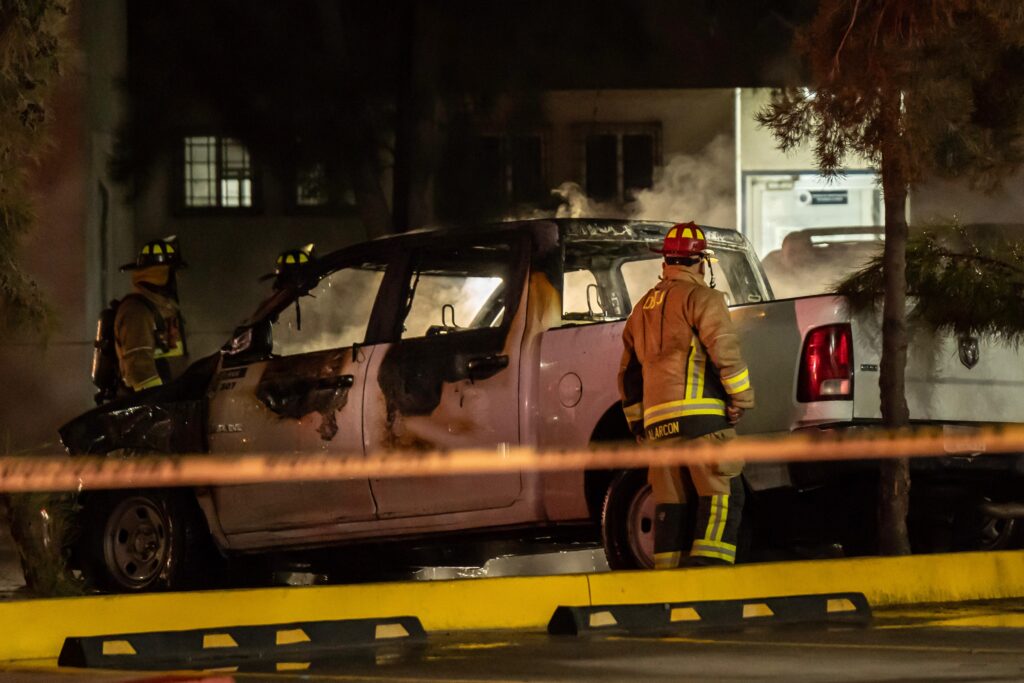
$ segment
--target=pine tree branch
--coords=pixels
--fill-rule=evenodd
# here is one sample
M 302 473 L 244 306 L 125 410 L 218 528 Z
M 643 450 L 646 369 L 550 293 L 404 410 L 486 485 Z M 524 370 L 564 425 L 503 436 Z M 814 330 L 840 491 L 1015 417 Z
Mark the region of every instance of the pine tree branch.
M 834 62 L 832 73 L 833 79 L 840 70 L 840 55 L 853 28 L 857 18 L 859 8 L 860 0 L 855 0 L 849 24 L 836 50 L 833 62 Z

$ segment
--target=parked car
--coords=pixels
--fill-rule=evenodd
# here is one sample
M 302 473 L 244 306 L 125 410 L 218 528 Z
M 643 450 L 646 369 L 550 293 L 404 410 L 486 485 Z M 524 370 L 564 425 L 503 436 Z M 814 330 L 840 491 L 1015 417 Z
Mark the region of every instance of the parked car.
M 519 444 L 545 448 L 569 448 L 629 438 L 615 386 L 623 320 L 660 274 L 660 257 L 653 253 L 670 224 L 613 220 L 559 219 L 404 234 L 341 249 L 316 262 L 305 278 L 275 293 L 243 324 L 221 353 L 199 361 L 178 381 L 88 412 L 61 428 L 62 439 L 71 454 L 159 452 L 362 454 L 387 449 L 459 448 Z M 158 491 L 84 492 L 80 499 L 87 524 L 73 556 L 91 581 L 108 590 L 139 591 L 186 584 L 203 575 L 204 543 L 225 557 L 397 541 L 406 544 L 503 534 L 601 540 L 612 568 L 652 566 L 652 505 L 644 470 L 623 471 L 515 472 L 480 475 L 312 481 Z M 830 296 L 776 301 L 748 241 L 735 231 L 706 227 L 720 288 L 731 302 L 759 404 L 740 424 L 743 434 L 767 434 L 809 429 L 861 429 L 880 421 L 878 385 L 880 334 L 874 319 L 851 319 L 841 300 Z M 873 463 L 779 465 L 747 467 L 754 554 L 768 558 L 778 547 L 810 552 L 871 552 L 877 468 Z M 922 422 L 955 425 L 1024 421 L 1024 367 L 1016 350 L 974 339 L 975 360 L 963 364 L 963 339 L 914 339 L 906 378 L 911 415 Z M 1024 466 L 1019 458 L 954 458 L 930 462 L 915 471 L 915 507 L 939 513 L 923 522 L 928 547 L 1002 547 L 1016 539 L 1015 503 Z
M 881 253 L 884 245 L 884 228 L 880 226 L 868 227 L 846 227 L 814 228 L 795 231 L 786 235 L 780 248 L 766 254 L 762 263 L 776 296 L 782 298 L 818 295 L 832 291 L 835 285 L 851 274 L 866 266 L 871 259 Z

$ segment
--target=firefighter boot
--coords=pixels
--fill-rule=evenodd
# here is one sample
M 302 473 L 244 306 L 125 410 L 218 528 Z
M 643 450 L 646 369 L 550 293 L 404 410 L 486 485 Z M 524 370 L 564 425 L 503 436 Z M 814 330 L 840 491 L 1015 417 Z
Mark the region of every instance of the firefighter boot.
M 654 526 L 654 555 L 655 569 L 669 569 L 678 567 L 681 559 L 685 554 L 684 546 L 686 509 L 685 504 L 667 503 L 656 504 Z
M 697 518 L 693 544 L 689 556 L 683 562 L 683 566 L 689 567 L 719 565 L 730 565 L 735 563 L 740 524 L 745 498 L 744 488 L 741 476 L 734 476 L 730 482 L 730 493 L 699 497 L 698 502 Z

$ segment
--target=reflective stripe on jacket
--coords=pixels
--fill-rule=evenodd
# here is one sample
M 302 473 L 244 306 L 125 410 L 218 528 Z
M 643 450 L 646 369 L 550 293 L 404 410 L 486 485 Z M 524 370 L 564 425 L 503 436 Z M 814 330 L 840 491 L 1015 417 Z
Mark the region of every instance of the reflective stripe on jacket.
M 174 300 L 138 286 L 131 296 L 126 296 L 118 307 L 114 325 L 115 347 L 119 359 L 121 378 L 130 389 L 138 391 L 160 385 L 178 376 L 187 363 L 187 349 L 178 305 Z M 158 327 L 154 314 L 154 309 L 162 316 L 163 324 Z M 139 300 L 140 296 L 145 298 L 151 305 Z
M 619 386 L 624 412 L 634 433 L 644 432 L 647 438 L 654 440 L 678 436 L 692 438 L 729 428 L 725 407 L 752 408 L 754 403 L 748 369 L 741 356 L 739 341 L 722 294 L 708 287 L 700 275 L 681 266 L 666 266 L 663 279 L 634 306 L 623 333 L 624 349 L 619 375 Z

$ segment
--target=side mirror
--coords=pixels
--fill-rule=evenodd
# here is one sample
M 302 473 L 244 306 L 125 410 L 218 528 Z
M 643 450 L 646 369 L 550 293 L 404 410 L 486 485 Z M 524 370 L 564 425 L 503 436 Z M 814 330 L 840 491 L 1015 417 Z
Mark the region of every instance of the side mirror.
M 222 349 L 222 353 L 231 363 L 236 364 L 248 363 L 267 358 L 271 355 L 273 346 L 272 327 L 270 320 L 265 319 L 248 326 L 244 326 L 237 329 L 231 339 Z

